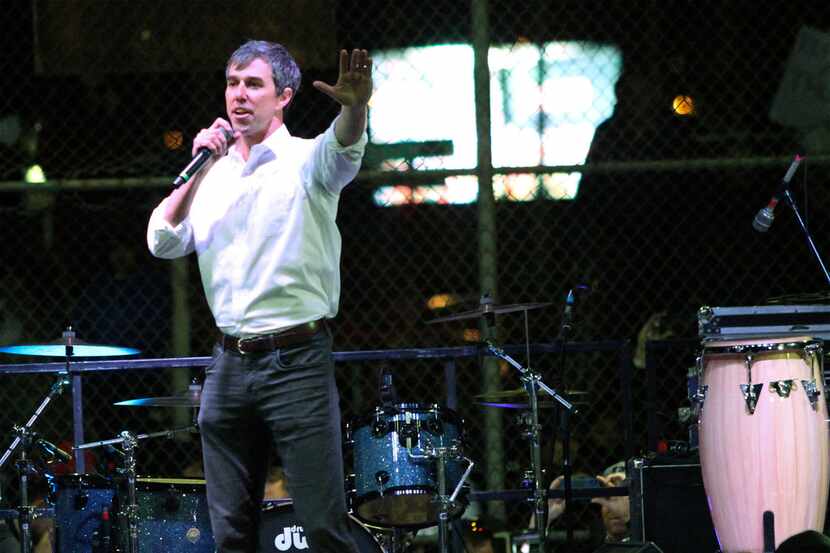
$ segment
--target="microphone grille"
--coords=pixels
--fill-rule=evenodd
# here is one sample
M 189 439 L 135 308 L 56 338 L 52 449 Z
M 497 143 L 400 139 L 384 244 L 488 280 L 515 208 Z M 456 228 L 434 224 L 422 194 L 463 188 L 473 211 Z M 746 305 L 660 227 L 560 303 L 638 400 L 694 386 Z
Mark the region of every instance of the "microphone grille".
M 767 232 L 771 226 L 774 220 L 774 214 L 772 209 L 766 206 L 757 213 L 753 221 L 752 225 L 755 230 L 759 232 Z

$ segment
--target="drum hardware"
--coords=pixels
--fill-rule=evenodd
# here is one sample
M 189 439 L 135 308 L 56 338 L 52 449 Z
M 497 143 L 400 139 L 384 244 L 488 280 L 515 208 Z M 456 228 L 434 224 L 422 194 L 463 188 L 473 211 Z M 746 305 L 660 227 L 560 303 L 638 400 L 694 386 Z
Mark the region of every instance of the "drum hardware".
M 754 414 L 763 384 L 742 384 L 740 385 L 746 406 L 747 411 L 750 415 Z
M 116 438 L 83 444 L 77 447 L 78 450 L 121 444 L 124 467 L 121 472 L 126 476 L 127 492 L 127 502 L 122 506 L 122 510 L 119 514 L 127 523 L 127 532 L 126 553 L 138 553 L 139 549 L 138 534 L 138 509 L 136 489 L 137 476 L 136 467 L 136 451 L 139 445 L 139 441 L 152 438 L 163 437 L 170 439 L 176 434 L 182 432 L 198 432 L 196 425 L 181 428 L 137 435 L 125 430 Z
M 439 515 L 434 498 L 438 493 L 439 481 L 436 463 L 432 460 L 423 458 L 423 450 L 455 446 L 458 450 L 462 441 L 462 420 L 451 410 L 432 405 L 401 403 L 393 406 L 378 407 L 369 415 L 347 424 L 347 445 L 353 448 L 354 477 L 347 478 L 346 485 L 352 510 L 361 521 L 372 527 L 414 529 L 438 524 Z M 457 485 L 463 472 L 461 462 L 451 458 L 447 461 L 445 474 L 450 488 Z M 460 516 L 464 509 L 461 500 L 451 507 L 450 517 Z
M 558 402 L 562 409 L 562 419 L 563 429 L 566 435 L 563 445 L 566 460 L 565 475 L 565 509 L 567 510 L 569 501 L 570 489 L 570 473 L 567 459 L 568 455 L 568 443 L 567 432 L 569 415 L 577 412 L 575 406 L 553 389 L 542 382 L 541 376 L 529 367 L 526 368 L 491 342 L 487 340 L 486 347 L 492 354 L 502 359 L 518 370 L 522 381 L 529 397 L 529 404 L 531 409 L 530 432 L 531 463 L 533 474 L 533 499 L 535 506 L 535 516 L 540 550 L 544 552 L 546 545 L 547 497 L 546 492 L 543 488 L 543 479 L 541 461 L 541 426 L 539 422 L 539 411 L 538 390 L 541 389 Z
M 770 393 L 777 393 L 779 397 L 784 398 L 789 398 L 792 391 L 798 387 L 794 380 L 790 379 L 772 381 L 769 383 L 769 387 Z
M 28 488 L 29 476 L 36 472 L 34 465 L 28 455 L 34 447 L 51 449 L 53 453 L 69 458 L 69 455 L 58 448 L 41 439 L 32 429 L 38 419 L 53 399 L 62 394 L 64 390 L 70 383 L 66 373 L 59 373 L 48 393 L 37 407 L 33 414 L 23 426 L 13 426 L 13 433 L 15 437 L 0 459 L 0 470 L 15 451 L 19 450 L 19 455 L 16 465 L 20 486 L 20 503 L 18 507 L 21 536 L 21 553 L 31 553 L 32 549 L 31 536 L 31 522 L 33 518 L 33 509 L 29 502 Z
M 19 355 L 43 357 L 111 357 L 135 355 L 141 352 L 138 349 L 116 345 L 94 344 L 77 339 L 74 331 L 70 325 L 63 333 L 61 338 L 46 343 L 15 345 L 0 347 L 0 353 Z
M 752 353 L 747 353 L 744 360 L 747 372 L 748 384 L 740 384 L 740 388 L 742 392 L 746 406 L 747 411 L 750 415 L 754 414 L 756 408 L 760 393 L 763 387 L 763 383 L 757 384 L 752 383 Z
M 438 494 L 433 500 L 439 504 L 439 552 L 444 553 L 449 553 L 449 520 L 451 511 L 455 508 L 456 499 L 464 483 L 474 467 L 474 461 L 464 456 L 459 443 L 455 442 L 448 447 L 434 447 L 428 446 L 422 449 L 422 454 L 408 449 L 408 456 L 414 460 L 437 460 L 437 472 Z M 449 459 L 466 461 L 468 465 L 460 480 L 450 496 L 447 496 L 447 463 Z
M 169 396 L 139 398 L 117 402 L 113 405 L 120 406 L 134 406 L 161 407 L 180 407 L 199 408 L 202 388 L 196 381 L 189 386 L 187 391 L 182 393 Z
M 110 357 L 134 355 L 140 353 L 138 349 L 119 346 L 96 344 L 90 344 L 78 339 L 71 325 L 66 328 L 59 339 L 47 343 L 7 346 L 0 348 L 0 353 L 5 353 L 17 355 L 52 357 L 65 357 L 66 375 L 71 374 L 70 365 L 73 357 Z M 77 446 L 83 442 L 82 379 L 79 373 L 72 374 L 71 383 L 73 399 L 73 449 L 77 451 Z M 76 470 L 81 473 L 85 472 L 85 459 L 75 451 L 76 455 Z
M 533 303 L 496 305 L 492 301 L 486 301 L 482 298 L 481 305 L 475 309 L 446 316 L 427 321 L 426 324 L 433 324 L 452 321 L 474 319 L 500 314 L 504 314 L 518 312 L 525 312 L 550 306 L 551 302 L 543 303 Z
M 819 398 L 822 392 L 819 390 L 815 379 L 810 380 L 801 380 L 803 389 L 814 411 L 818 409 L 817 404 Z

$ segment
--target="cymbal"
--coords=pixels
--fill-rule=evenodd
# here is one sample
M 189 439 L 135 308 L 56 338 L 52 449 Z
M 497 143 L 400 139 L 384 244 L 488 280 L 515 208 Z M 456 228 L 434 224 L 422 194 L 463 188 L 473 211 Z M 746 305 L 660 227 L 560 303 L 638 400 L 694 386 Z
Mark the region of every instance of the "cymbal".
M 132 399 L 114 403 L 117 406 L 135 406 L 158 407 L 182 407 L 195 408 L 200 406 L 201 390 L 200 386 L 196 385 L 189 387 L 188 391 L 176 395 L 170 396 L 149 397 Z
M 140 353 L 140 350 L 133 348 L 113 345 L 91 344 L 78 340 L 73 340 L 71 357 L 111 357 L 133 355 Z M 0 347 L 0 353 L 20 355 L 47 357 L 67 357 L 66 343 L 61 339 L 50 343 L 17 345 Z
M 523 388 L 518 388 L 514 389 L 506 390 L 477 395 L 473 398 L 483 402 L 491 402 L 500 403 L 504 400 L 508 400 L 514 398 L 527 398 L 527 391 Z M 566 391 L 560 391 L 561 394 L 568 397 L 587 395 L 588 391 L 578 390 L 568 390 Z M 540 397 L 544 397 L 544 392 L 540 392 Z
M 489 407 L 508 409 L 515 409 L 530 410 L 530 403 L 499 402 L 487 401 L 478 401 L 474 404 Z M 556 402 L 550 401 L 539 401 L 537 404 L 539 409 L 548 409 L 556 406 Z
M 552 304 L 548 302 L 546 303 L 534 303 L 512 304 L 497 305 L 490 303 L 485 303 L 475 309 L 454 314 L 430 320 L 425 324 L 432 324 L 460 320 L 473 319 L 482 317 L 488 314 L 503 314 L 522 311 L 527 311 L 546 307 Z

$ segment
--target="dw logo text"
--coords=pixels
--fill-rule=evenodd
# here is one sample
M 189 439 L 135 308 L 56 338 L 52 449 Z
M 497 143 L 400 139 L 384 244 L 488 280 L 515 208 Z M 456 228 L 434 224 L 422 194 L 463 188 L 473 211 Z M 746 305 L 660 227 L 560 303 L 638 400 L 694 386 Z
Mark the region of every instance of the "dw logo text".
M 274 542 L 276 548 L 280 551 L 288 551 L 292 549 L 301 550 L 308 549 L 307 541 L 303 533 L 303 526 L 292 526 L 290 527 L 284 527 L 283 532 L 276 536 Z

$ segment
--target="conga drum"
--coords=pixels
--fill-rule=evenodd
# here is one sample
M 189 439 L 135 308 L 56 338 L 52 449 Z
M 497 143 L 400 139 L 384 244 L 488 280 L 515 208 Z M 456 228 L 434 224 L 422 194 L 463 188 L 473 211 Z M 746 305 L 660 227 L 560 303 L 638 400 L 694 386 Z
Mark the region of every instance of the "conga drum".
M 790 536 L 806 530 L 822 531 L 828 498 L 828 414 L 823 382 L 823 358 L 821 341 L 807 337 L 789 338 L 761 338 L 727 341 L 705 341 L 698 363 L 700 384 L 698 392 L 700 453 L 703 479 L 713 523 L 722 551 L 726 553 L 748 552 L 759 553 L 763 552 L 763 512 L 770 511 L 774 513 L 776 546 Z

